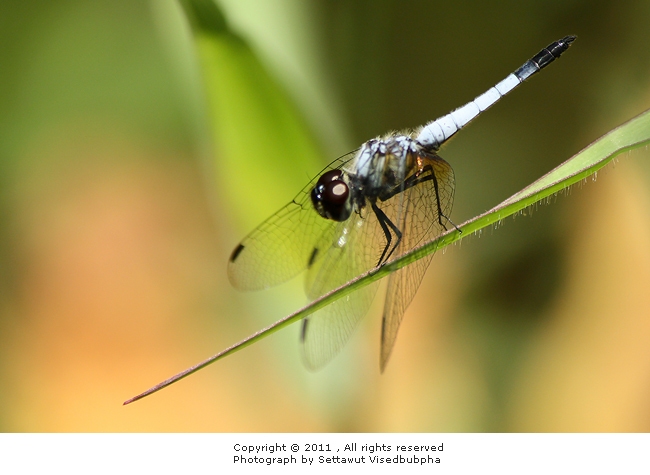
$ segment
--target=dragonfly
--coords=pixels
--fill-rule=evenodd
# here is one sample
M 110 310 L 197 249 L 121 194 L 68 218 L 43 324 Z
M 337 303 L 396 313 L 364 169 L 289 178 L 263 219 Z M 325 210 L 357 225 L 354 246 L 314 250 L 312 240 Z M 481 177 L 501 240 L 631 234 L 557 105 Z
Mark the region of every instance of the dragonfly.
M 576 36 L 566 36 L 546 47 L 501 81 L 463 106 L 413 131 L 389 134 L 369 140 L 356 150 L 333 161 L 302 189 L 294 199 L 258 226 L 235 247 L 229 259 L 228 274 L 232 285 L 243 290 L 260 290 L 282 283 L 306 270 L 305 288 L 308 297 L 313 300 L 363 274 L 405 254 L 419 245 L 433 240 L 452 226 L 460 232 L 450 219 L 455 187 L 454 174 L 450 165 L 437 154 L 441 146 L 471 121 L 523 82 L 561 56 L 575 40 Z M 375 282 L 331 303 L 303 319 L 300 336 L 303 359 L 308 369 L 319 369 L 331 360 L 345 345 L 359 321 L 368 311 L 379 285 Z M 415 295 L 432 258 L 430 254 L 390 274 L 382 318 L 380 368 L 383 373 L 391 354 L 404 313 Z M 290 320 L 290 316 L 123 402 L 130 404 L 164 388 L 264 337 Z
M 543 49 L 504 79 L 465 105 L 415 130 L 389 134 L 371 139 L 356 150 L 333 161 L 302 189 L 294 199 L 248 234 L 232 252 L 228 265 L 228 275 L 234 287 L 244 290 L 260 290 L 282 283 L 306 271 L 305 290 L 309 299 L 314 300 L 364 273 L 408 252 L 420 244 L 434 239 L 454 225 L 450 219 L 455 187 L 454 173 L 450 165 L 438 155 L 440 147 L 471 121 L 523 82 L 550 64 L 567 50 L 576 37 L 566 36 Z M 316 370 L 328 363 L 345 345 L 361 318 L 367 313 L 379 286 L 378 280 L 324 307 L 302 321 L 300 339 L 303 361 L 309 369 Z M 383 373 L 391 354 L 404 313 L 414 297 L 433 256 L 433 253 L 389 275 L 382 318 L 380 368 Z

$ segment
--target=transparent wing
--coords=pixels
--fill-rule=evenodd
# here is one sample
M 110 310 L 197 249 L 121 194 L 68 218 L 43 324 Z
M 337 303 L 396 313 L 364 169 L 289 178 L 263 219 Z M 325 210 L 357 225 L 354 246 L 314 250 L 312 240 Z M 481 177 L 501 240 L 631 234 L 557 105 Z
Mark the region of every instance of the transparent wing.
M 330 163 L 289 203 L 265 221 L 244 238 L 231 255 L 228 266 L 228 275 L 233 286 L 243 290 L 259 290 L 287 281 L 308 267 L 309 263 L 317 257 L 311 254 L 319 242 L 327 238 L 331 239 L 338 223 L 321 217 L 315 210 L 311 202 L 310 194 L 319 177 L 328 170 L 341 168 L 354 157 L 354 151 Z
M 413 184 L 402 192 L 404 212 L 399 226 L 403 231 L 403 237 L 396 251 L 397 257 L 428 240 L 433 239 L 446 229 L 453 202 L 454 190 L 454 175 L 451 166 L 436 154 L 420 155 L 422 166 L 418 178 L 411 178 Z M 380 362 L 381 372 L 385 368 L 393 348 L 400 324 L 406 309 L 412 300 L 433 257 L 433 253 L 391 274 L 389 279 L 382 323 Z
M 379 225 L 374 214 L 354 214 L 348 221 L 339 224 L 332 239 L 322 241 L 323 248 L 317 251 L 324 253 L 323 258 L 319 260 L 309 269 L 306 282 L 306 290 L 308 297 L 312 300 L 317 298 L 377 265 L 380 254 L 372 251 L 378 247 L 373 241 L 378 237 L 377 230 Z M 360 319 L 367 313 L 378 288 L 378 282 L 360 289 L 328 305 L 303 321 L 301 335 L 301 347 L 304 363 L 309 369 L 316 370 L 323 366 L 337 354 L 348 340 Z

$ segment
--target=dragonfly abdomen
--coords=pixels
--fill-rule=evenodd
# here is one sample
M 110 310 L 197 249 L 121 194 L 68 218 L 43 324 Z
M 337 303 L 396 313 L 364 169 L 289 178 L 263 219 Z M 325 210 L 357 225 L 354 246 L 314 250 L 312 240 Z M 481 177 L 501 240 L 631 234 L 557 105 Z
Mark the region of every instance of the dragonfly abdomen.
M 526 62 L 522 66 L 484 93 L 478 96 L 472 101 L 446 115 L 426 124 L 417 134 L 416 140 L 427 149 L 434 152 L 445 142 L 482 112 L 486 110 L 524 81 L 551 63 L 567 50 L 576 37 L 572 36 L 567 36 L 562 39 L 552 43 Z

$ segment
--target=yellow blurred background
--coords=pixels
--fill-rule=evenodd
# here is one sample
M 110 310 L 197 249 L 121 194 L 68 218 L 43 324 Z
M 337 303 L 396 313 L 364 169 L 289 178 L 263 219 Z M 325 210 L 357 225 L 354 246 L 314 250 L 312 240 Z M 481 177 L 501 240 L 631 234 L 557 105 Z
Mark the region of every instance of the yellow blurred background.
M 440 152 L 456 172 L 456 197 L 452 219 L 458 224 L 499 203 L 616 126 L 650 107 L 650 2 L 551 0 L 458 3 L 438 1 L 222 0 L 216 4 L 224 22 L 201 25 L 209 35 L 194 35 L 181 3 L 171 0 L 132 1 L 28 0 L 0 3 L 0 430 L 17 431 L 650 431 L 650 204 L 648 152 L 644 149 L 627 153 L 587 183 L 481 237 L 471 236 L 436 256 L 404 320 L 387 372 L 379 375 L 379 301 L 341 354 L 321 372 L 311 373 L 301 366 L 296 324 L 142 401 L 123 407 L 121 402 L 304 305 L 300 280 L 260 293 L 239 293 L 227 282 L 226 263 L 231 250 L 250 229 L 286 202 L 329 161 L 387 130 L 414 127 L 444 114 L 492 86 L 549 43 L 571 33 L 579 38 L 562 58 L 482 116 Z

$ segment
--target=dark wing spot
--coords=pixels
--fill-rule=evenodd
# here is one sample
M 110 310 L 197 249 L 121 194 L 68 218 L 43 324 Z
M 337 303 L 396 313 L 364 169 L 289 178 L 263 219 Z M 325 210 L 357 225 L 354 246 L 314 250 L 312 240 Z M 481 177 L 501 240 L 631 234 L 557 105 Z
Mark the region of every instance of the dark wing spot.
M 234 262 L 243 250 L 245 246 L 241 244 L 239 244 L 233 251 L 230 258 L 230 262 Z
M 314 248 L 312 252 L 308 261 L 307 267 L 308 269 L 312 266 L 315 261 L 318 254 L 319 250 L 318 248 Z
M 304 342 L 306 337 L 307 329 L 309 321 L 309 319 L 304 319 L 302 323 L 302 326 L 300 338 L 301 342 Z

